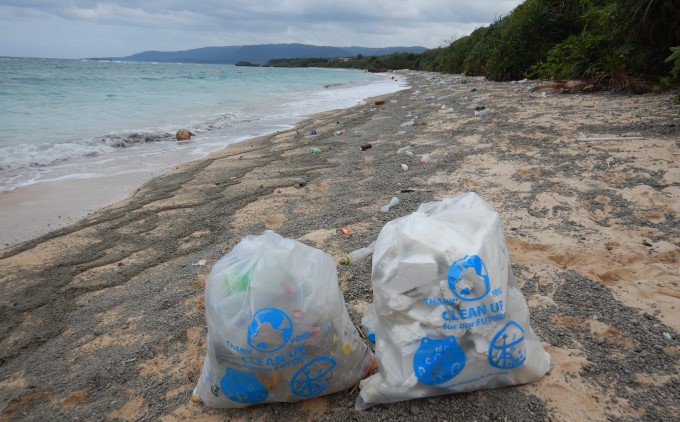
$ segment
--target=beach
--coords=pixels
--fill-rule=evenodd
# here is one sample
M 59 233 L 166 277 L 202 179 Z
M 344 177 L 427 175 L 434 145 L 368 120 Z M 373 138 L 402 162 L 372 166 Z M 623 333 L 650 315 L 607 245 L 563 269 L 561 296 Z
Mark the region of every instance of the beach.
M 3 249 L 0 256 L 0 420 L 410 420 L 552 420 L 677 420 L 680 416 L 680 312 L 680 108 L 670 106 L 670 94 L 629 95 L 610 91 L 586 95 L 531 88 L 538 82 L 500 83 L 454 75 L 401 71 L 394 78 L 409 81 L 410 89 L 367 100 L 364 105 L 318 114 L 288 130 L 234 144 L 201 159 L 177 165 L 173 171 L 150 180 L 129 197 L 39 237 Z M 553 359 L 553 370 L 539 381 L 528 385 L 427 398 L 355 411 L 356 389 L 304 401 L 229 410 L 211 409 L 190 400 L 205 354 L 204 282 L 212 266 L 245 236 L 270 230 L 326 251 L 339 263 L 348 253 L 372 243 L 386 222 L 415 211 L 420 204 L 466 193 L 475 192 L 500 212 L 515 277 L 529 304 L 532 327 Z M 338 265 L 339 281 L 352 321 L 358 325 L 367 304 L 372 302 L 370 259 L 353 266 Z M 379 210 L 395 195 L 401 202 L 385 213 Z M 415 155 L 396 154 L 399 149 L 411 145 Z M 419 164 L 426 153 L 430 161 Z

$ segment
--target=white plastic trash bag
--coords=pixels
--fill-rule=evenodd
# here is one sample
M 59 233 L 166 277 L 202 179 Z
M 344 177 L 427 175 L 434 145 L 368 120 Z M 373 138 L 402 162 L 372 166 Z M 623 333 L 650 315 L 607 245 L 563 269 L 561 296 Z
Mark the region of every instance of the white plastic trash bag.
M 234 249 L 215 264 L 206 282 L 205 305 L 208 329 L 207 352 L 201 376 L 191 398 L 212 407 L 227 408 L 242 407 L 258 403 L 290 402 L 332 393 L 355 385 L 375 368 L 374 356 L 361 339 L 346 310 L 337 280 L 336 265 L 330 256 L 319 250 L 279 235 L 267 230 L 263 235 L 245 237 Z
M 383 228 L 376 242 L 373 258 L 372 280 L 374 295 L 376 351 L 379 372 L 361 382 L 356 408 L 364 409 L 376 404 L 532 382 L 542 377 L 550 368 L 550 358 L 531 328 L 526 300 L 514 281 L 499 215 L 475 193 L 469 193 L 458 197 L 421 205 L 416 213 L 389 222 Z

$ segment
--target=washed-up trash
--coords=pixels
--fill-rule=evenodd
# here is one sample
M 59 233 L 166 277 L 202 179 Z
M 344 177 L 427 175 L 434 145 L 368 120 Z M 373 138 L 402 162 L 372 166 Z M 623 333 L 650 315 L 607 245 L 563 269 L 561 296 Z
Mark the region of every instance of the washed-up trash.
M 361 261 L 372 254 L 374 250 L 375 245 L 375 241 L 366 247 L 350 252 L 346 257 L 341 260 L 341 263 L 345 265 L 353 265 Z
M 412 152 L 413 149 L 412 146 L 409 145 L 401 148 L 397 150 L 397 154 L 407 153 L 408 152 Z
M 378 100 L 373 103 L 377 106 L 384 105 L 385 103 L 385 101 L 383 100 Z
M 421 157 L 420 162 L 420 164 L 423 165 L 427 164 L 430 160 L 430 156 L 429 154 L 425 154 Z
M 326 253 L 296 241 L 282 237 L 271 230 L 259 236 L 247 236 L 234 249 L 215 264 L 206 282 L 205 307 L 208 329 L 205 361 L 200 378 L 193 392 L 192 400 L 202 402 L 211 407 L 232 408 L 270 402 L 292 402 L 336 392 L 351 387 L 373 370 L 375 360 L 348 315 L 338 283 L 335 262 Z
M 368 143 L 368 144 L 361 145 L 360 149 L 362 150 L 360 151 L 365 151 L 372 148 L 372 144 Z
M 334 136 L 338 136 L 343 135 L 345 134 L 345 130 L 338 130 L 333 133 Z
M 408 165 L 402 163 L 401 166 L 401 167 L 403 171 L 407 171 L 409 169 Z
M 343 227 L 341 230 L 341 232 L 345 235 L 349 235 L 350 233 L 349 229 Z
M 484 115 L 488 113 L 489 111 L 489 109 L 485 108 L 483 108 L 479 110 L 475 110 L 474 114 L 476 117 Z
M 310 130 L 308 133 L 308 135 L 317 135 L 317 131 L 315 130 Z
M 389 203 L 381 208 L 381 212 L 386 213 L 393 207 L 400 203 L 400 202 L 399 198 L 395 197 L 392 197 Z
M 514 281 L 499 214 L 476 194 L 468 193 L 458 197 L 421 205 L 416 212 L 389 222 L 382 229 L 376 243 L 373 258 L 372 281 L 374 299 L 376 344 L 379 372 L 361 382 L 356 408 L 365 409 L 376 404 L 532 382 L 542 377 L 550 368 L 550 358 L 530 326 L 529 311 L 524 297 Z
M 415 121 L 414 120 L 410 120 L 401 124 L 401 127 L 410 127 L 415 125 Z
M 406 133 L 406 132 L 402 130 L 403 131 L 398 131 L 396 134 L 396 135 L 401 136 L 405 135 Z
M 365 314 L 362 318 L 361 323 L 361 327 L 366 337 L 371 343 L 375 343 L 375 312 L 373 304 L 369 304 L 366 308 Z
M 407 117 L 409 117 L 410 118 L 414 116 L 413 112 L 411 111 L 407 112 L 406 118 Z
M 206 264 L 207 260 L 206 259 L 202 259 L 196 262 L 192 263 L 192 266 L 204 266 Z
M 315 154 L 315 155 L 319 155 L 323 152 L 317 147 L 311 147 L 309 150 L 309 152 Z

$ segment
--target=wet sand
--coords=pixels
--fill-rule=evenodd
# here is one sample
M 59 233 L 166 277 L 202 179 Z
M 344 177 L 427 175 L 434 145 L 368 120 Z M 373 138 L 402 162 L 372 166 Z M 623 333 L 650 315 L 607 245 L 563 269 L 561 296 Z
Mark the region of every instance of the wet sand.
M 679 418 L 680 244 L 680 109 L 668 107 L 671 94 L 633 96 L 611 93 L 580 95 L 528 91 L 531 84 L 496 83 L 453 75 L 411 73 L 412 89 L 383 97 L 385 105 L 368 104 L 316 116 L 295 129 L 239 143 L 148 182 L 131 197 L 44 236 L 4 249 L 0 257 L 0 420 L 142 420 L 455 420 L 673 420 Z M 352 390 L 297 403 L 257 406 L 239 410 L 215 410 L 189 401 L 204 358 L 206 326 L 203 311 L 203 283 L 213 264 L 245 236 L 269 229 L 327 251 L 338 261 L 348 253 L 374 241 L 385 222 L 414 211 L 421 203 L 458 195 L 474 190 L 501 214 L 515 275 L 530 305 L 533 328 L 553 358 L 555 368 L 541 380 L 529 385 L 410 401 L 359 412 L 353 410 L 357 392 Z M 369 260 L 355 266 L 338 266 L 340 283 L 353 321 L 359 323 L 364 306 L 371 301 Z M 576 137 L 633 136 L 644 139 L 577 142 Z M 402 202 L 385 214 L 379 210 L 394 195 Z M 414 158 L 395 152 L 406 144 L 414 147 Z M 414 126 L 402 127 L 409 111 L 415 115 Z M 432 161 L 420 166 L 420 156 L 428 153 Z M 320 147 L 322 155 L 309 154 L 309 147 Z M 475 117 L 475 106 L 490 110 Z M 368 142 L 373 148 L 361 152 L 360 146 Z M 339 232 L 345 226 L 352 235 Z

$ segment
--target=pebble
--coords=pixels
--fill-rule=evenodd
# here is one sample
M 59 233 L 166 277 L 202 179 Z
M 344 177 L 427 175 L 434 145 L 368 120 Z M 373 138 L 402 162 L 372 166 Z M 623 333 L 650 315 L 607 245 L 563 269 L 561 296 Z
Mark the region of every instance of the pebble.
M 597 344 L 600 345 L 604 343 L 605 343 L 605 338 L 602 336 L 601 336 L 597 338 L 596 341 Z

